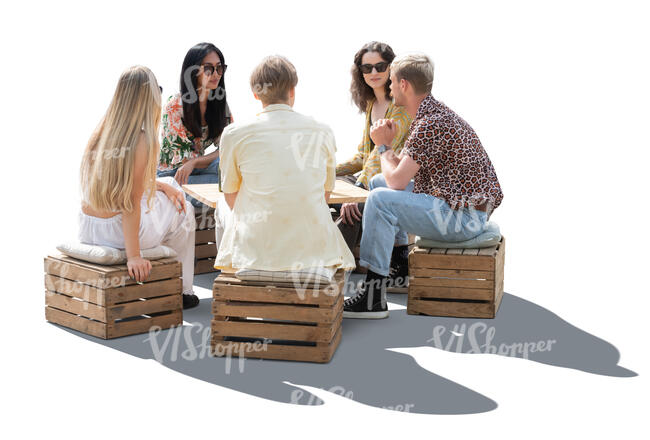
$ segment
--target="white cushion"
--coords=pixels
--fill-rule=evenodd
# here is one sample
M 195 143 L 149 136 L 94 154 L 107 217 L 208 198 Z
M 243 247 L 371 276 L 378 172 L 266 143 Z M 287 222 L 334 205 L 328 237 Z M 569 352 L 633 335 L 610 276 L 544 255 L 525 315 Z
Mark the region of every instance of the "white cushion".
M 416 236 L 415 245 L 419 247 L 430 248 L 441 248 L 445 249 L 452 248 L 464 248 L 469 249 L 491 247 L 497 245 L 501 240 L 500 227 L 494 222 L 488 222 L 484 231 L 476 237 L 466 241 L 456 242 L 443 242 Z
M 291 271 L 273 271 L 249 269 L 240 269 L 234 274 L 238 279 L 246 281 L 281 282 L 299 282 L 330 283 L 337 269 L 329 267 L 317 267 Z
M 70 257 L 97 264 L 110 265 L 124 264 L 127 262 L 126 251 L 105 246 L 98 246 L 75 242 L 59 244 L 56 248 L 62 253 Z M 165 258 L 173 258 L 177 256 L 176 252 L 172 249 L 166 246 L 161 245 L 153 248 L 140 250 L 144 259 L 155 260 Z

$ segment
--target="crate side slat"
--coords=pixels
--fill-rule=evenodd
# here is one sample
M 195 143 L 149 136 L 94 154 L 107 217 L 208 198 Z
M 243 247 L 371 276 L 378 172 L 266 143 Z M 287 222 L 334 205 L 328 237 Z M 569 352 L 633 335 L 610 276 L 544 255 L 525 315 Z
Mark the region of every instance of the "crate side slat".
M 224 356 L 230 354 L 237 357 L 242 349 L 242 357 L 251 358 L 310 362 L 325 363 L 329 362 L 341 341 L 342 333 L 339 329 L 330 344 L 323 346 L 297 346 L 273 344 L 267 344 L 265 351 L 254 351 L 250 344 L 227 341 L 221 341 L 217 338 L 211 338 L 211 354 Z
M 150 298 L 178 294 L 182 292 L 182 279 L 178 277 L 163 280 L 147 282 L 141 285 L 133 285 L 110 289 L 106 290 L 107 301 L 109 305 L 135 300 L 139 298 Z
M 44 282 L 46 290 L 71 296 L 81 299 L 88 302 L 102 306 L 106 305 L 105 296 L 105 290 L 83 283 L 62 278 L 55 275 L 45 274 Z
M 197 245 L 211 243 L 216 243 L 216 229 L 204 229 L 202 230 L 195 230 L 195 244 Z
M 106 308 L 87 302 L 75 299 L 71 297 L 50 291 L 46 291 L 45 298 L 45 303 L 47 306 L 74 314 L 107 323 Z
M 116 320 L 135 316 L 152 314 L 167 311 L 174 311 L 182 308 L 182 294 L 176 294 L 153 298 L 140 301 L 135 301 L 116 305 L 108 307 L 106 315 L 109 322 Z
M 409 280 L 409 286 L 425 286 L 448 287 L 466 288 L 485 289 L 494 289 L 494 280 L 455 279 L 441 278 L 420 278 L 416 277 Z
M 255 286 L 251 285 L 247 282 L 243 282 L 233 277 L 227 277 L 222 274 L 215 279 L 213 287 L 213 298 L 216 300 L 227 300 L 250 301 L 289 304 L 311 304 L 327 306 L 334 304 L 337 300 L 339 296 L 343 294 L 343 286 L 344 280 L 340 280 L 338 284 L 333 283 L 323 288 L 317 289 L 303 289 L 299 291 L 295 288 L 272 286 Z
M 297 305 L 282 305 L 263 303 L 252 303 L 240 301 L 229 301 L 225 302 L 214 300 L 212 307 L 212 313 L 217 316 L 238 317 L 253 317 L 265 319 L 276 319 L 308 323 L 330 323 L 334 321 L 339 312 L 338 308 L 334 307 L 328 308 L 322 307 L 308 307 Z M 338 302 L 342 303 L 343 299 L 341 294 Z
M 494 272 L 486 271 L 478 271 L 455 269 L 433 269 L 416 267 L 410 270 L 408 274 L 412 277 L 421 278 L 426 278 L 430 277 L 437 278 L 450 278 L 473 279 L 477 279 L 494 280 Z
M 409 298 L 419 299 L 420 298 L 437 298 L 448 299 L 471 300 L 475 300 L 492 301 L 494 298 L 494 291 L 491 289 L 475 289 L 461 288 L 447 287 L 415 286 L 409 286 Z
M 487 256 L 442 255 L 430 254 L 412 254 L 409 258 L 409 268 L 450 269 L 489 271 L 494 271 L 494 258 Z
M 214 268 L 215 258 L 205 258 L 207 259 L 196 260 L 194 267 L 194 275 L 206 273 L 217 272 L 217 269 Z
M 428 300 L 419 300 L 409 299 L 407 306 L 407 313 L 411 315 L 414 314 L 424 314 L 430 316 L 440 316 L 466 318 L 494 318 L 494 311 L 492 303 L 477 303 L 455 302 Z
M 139 298 L 147 298 L 167 295 L 182 292 L 182 282 L 181 278 L 174 278 L 158 281 L 146 282 L 142 285 L 134 284 L 127 286 L 104 289 L 100 289 L 86 284 L 51 275 L 45 274 L 45 284 L 47 289 L 56 292 L 82 299 L 82 300 L 102 306 L 109 306 L 117 303 L 135 300 Z
M 83 333 L 104 339 L 107 339 L 106 324 L 98 321 L 92 321 L 89 319 L 64 311 L 46 306 L 45 308 L 46 320 L 53 323 L 79 331 Z
M 158 326 L 162 329 L 166 329 L 174 326 L 178 326 L 182 325 L 182 310 L 177 310 L 171 313 L 163 315 L 129 321 L 121 321 L 111 324 L 107 324 L 107 335 L 109 339 L 136 334 L 146 333 L 152 328 L 150 327 Z
M 71 259 L 67 257 L 59 257 L 49 256 L 44 259 L 44 269 L 46 274 L 58 276 L 58 277 L 79 282 L 100 288 L 104 287 L 106 272 L 105 270 L 99 271 L 85 265 L 74 264 L 77 260 Z
M 196 230 L 204 230 L 215 229 L 216 222 L 214 216 L 215 211 L 213 209 L 203 212 L 195 213 Z
M 199 260 L 206 258 L 216 257 L 217 253 L 217 248 L 215 243 L 209 243 L 205 244 L 200 244 L 195 246 L 195 259 Z
M 128 274 L 127 265 L 102 266 L 85 262 L 65 256 L 48 256 L 45 260 L 45 272 L 49 274 L 58 276 L 62 278 L 82 282 L 93 286 L 99 288 L 119 287 L 137 284 Z M 151 261 L 152 268 L 146 282 L 148 282 L 177 277 L 181 277 L 181 263 L 172 258 Z
M 505 237 L 502 237 L 496 257 L 495 282 L 495 291 L 494 312 L 495 316 L 500 306 L 504 291 L 504 275 L 505 253 L 506 252 L 505 245 Z
M 212 320 L 212 331 L 214 335 L 225 336 L 263 338 L 313 342 L 321 341 L 328 343 L 329 339 L 327 328 L 322 328 L 317 326 L 297 325 L 250 321 L 222 321 Z

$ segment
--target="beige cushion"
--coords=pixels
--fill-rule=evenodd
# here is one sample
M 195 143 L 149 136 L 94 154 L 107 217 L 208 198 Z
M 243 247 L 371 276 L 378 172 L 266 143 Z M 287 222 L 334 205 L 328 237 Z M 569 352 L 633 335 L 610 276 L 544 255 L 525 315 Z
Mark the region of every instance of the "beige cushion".
M 125 264 L 127 260 L 125 250 L 118 249 L 105 246 L 98 246 L 75 242 L 59 244 L 56 248 L 62 253 L 70 257 L 97 264 L 110 265 Z M 165 258 L 173 258 L 177 256 L 176 252 L 172 249 L 166 246 L 161 245 L 153 248 L 140 250 L 144 259 L 155 260 Z
M 248 269 L 240 269 L 234 274 L 238 279 L 246 281 L 281 282 L 299 282 L 330 283 L 337 269 L 329 267 L 319 267 L 293 271 L 272 271 Z

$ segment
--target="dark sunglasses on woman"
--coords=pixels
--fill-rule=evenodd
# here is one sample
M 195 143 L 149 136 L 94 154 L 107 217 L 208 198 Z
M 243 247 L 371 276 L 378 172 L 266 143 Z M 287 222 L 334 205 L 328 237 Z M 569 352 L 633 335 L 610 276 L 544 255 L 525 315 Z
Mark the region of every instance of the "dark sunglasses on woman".
M 215 70 L 215 68 L 218 75 L 223 75 L 227 68 L 227 65 L 218 64 L 216 67 L 210 64 L 203 64 L 204 72 L 206 75 L 211 76 Z
M 373 65 L 374 64 L 361 64 L 359 67 L 362 73 L 367 74 L 371 73 L 374 67 L 378 72 L 385 72 L 389 65 L 389 63 L 385 62 L 380 62 Z

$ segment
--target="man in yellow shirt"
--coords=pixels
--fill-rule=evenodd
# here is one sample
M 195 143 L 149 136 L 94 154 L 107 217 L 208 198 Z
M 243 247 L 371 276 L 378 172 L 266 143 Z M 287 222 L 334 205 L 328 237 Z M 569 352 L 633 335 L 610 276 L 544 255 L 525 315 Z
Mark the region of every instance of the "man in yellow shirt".
M 235 122 L 224 129 L 220 144 L 220 163 L 221 183 L 226 202 L 232 211 L 232 216 L 226 224 L 214 267 L 226 271 L 249 269 L 272 271 L 287 271 L 322 267 L 349 270 L 355 267 L 354 259 L 340 232 L 332 220 L 327 202 L 335 181 L 335 143 L 332 131 L 328 126 L 294 111 L 295 89 L 298 79 L 294 66 L 284 57 L 272 56 L 264 59 L 253 71 L 250 82 L 255 98 L 261 101 L 263 109 L 254 120 L 247 122 Z

